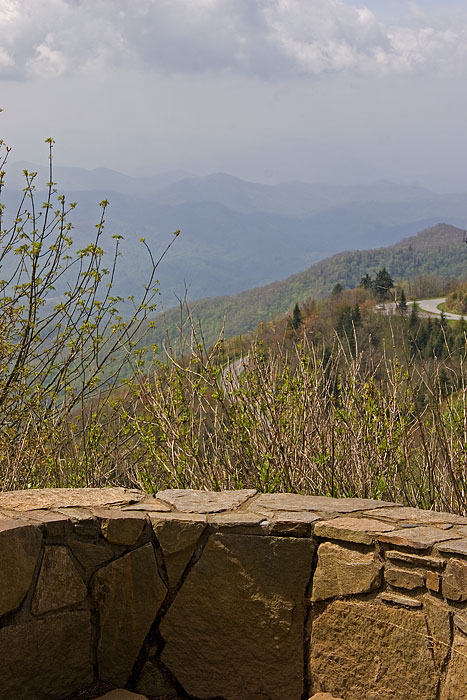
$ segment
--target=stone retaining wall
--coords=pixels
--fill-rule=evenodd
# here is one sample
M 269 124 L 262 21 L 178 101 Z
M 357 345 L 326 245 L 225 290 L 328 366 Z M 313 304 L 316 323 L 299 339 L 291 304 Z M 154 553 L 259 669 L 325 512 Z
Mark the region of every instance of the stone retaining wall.
M 322 691 L 349 700 L 458 700 L 467 697 L 467 520 L 459 516 L 417 510 L 379 501 L 280 494 L 262 495 L 250 490 L 215 493 L 172 490 L 149 497 L 141 492 L 113 488 L 35 490 L 0 494 L 0 699 L 5 700 L 64 700 L 87 688 L 125 687 L 146 696 L 233 700 L 302 700 Z

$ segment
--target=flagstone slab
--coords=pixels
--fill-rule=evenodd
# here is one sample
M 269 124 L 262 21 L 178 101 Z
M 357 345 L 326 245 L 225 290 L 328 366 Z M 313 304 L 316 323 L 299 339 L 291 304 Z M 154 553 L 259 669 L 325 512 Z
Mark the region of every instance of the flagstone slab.
M 0 687 L 2 700 L 60 700 L 90 685 L 94 676 L 92 658 L 91 639 L 91 617 L 89 611 L 78 611 L 50 615 L 43 619 L 29 622 L 25 624 L 8 626 L 0 630 Z
M 253 489 L 247 489 L 232 491 L 213 492 L 197 490 L 172 489 L 158 492 L 156 495 L 158 499 L 173 506 L 176 511 L 187 513 L 215 513 L 232 510 L 237 508 L 253 497 L 257 492 Z
M 99 677 L 103 680 L 118 686 L 125 686 L 144 641 L 166 595 L 167 591 L 159 575 L 152 545 L 148 544 L 128 553 L 100 569 L 93 578 L 92 592 L 98 608 L 100 623 L 100 632 L 97 650 Z
M 314 545 L 307 539 L 246 535 L 216 534 L 210 537 L 200 559 L 192 569 L 159 627 L 165 643 L 160 659 L 180 682 L 187 694 L 204 699 L 219 697 L 229 700 L 249 700 L 257 698 L 300 700 L 303 693 L 303 656 L 304 650 L 303 623 L 305 611 L 305 592 L 310 578 Z
M 20 511 L 25 511 L 43 509 L 52 509 L 74 507 L 89 507 L 111 505 L 129 505 L 145 497 L 145 492 L 115 487 L 113 488 L 69 488 L 33 489 L 0 493 L 0 509 L 5 508 Z
M 32 603 L 32 613 L 37 615 L 75 605 L 82 602 L 87 596 L 88 591 L 71 558 L 66 547 L 62 546 L 46 546 L 40 572 Z
M 0 525 L 0 616 L 17 609 L 23 601 L 31 586 L 42 543 L 42 534 L 37 526 L 17 520 L 1 520 Z
M 372 544 L 376 535 L 394 530 L 396 526 L 380 521 L 367 518 L 344 517 L 346 516 L 316 523 L 314 527 L 314 534 L 319 537 L 334 539 L 356 543 L 367 544 Z

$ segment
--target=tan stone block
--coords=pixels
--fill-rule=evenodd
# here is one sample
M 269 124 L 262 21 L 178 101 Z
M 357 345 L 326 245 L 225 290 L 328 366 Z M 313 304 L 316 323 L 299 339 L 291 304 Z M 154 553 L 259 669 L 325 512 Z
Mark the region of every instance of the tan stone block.
M 33 520 L 39 524 L 44 525 L 48 537 L 62 537 L 68 535 L 72 528 L 72 524 L 70 520 L 66 515 L 46 510 L 34 510 L 21 513 L 23 517 Z
M 72 524 L 74 532 L 79 536 L 87 538 L 94 538 L 101 535 L 100 524 L 97 518 L 93 515 L 92 511 L 84 508 L 71 508 L 60 509 L 58 507 L 57 512 L 61 513 L 69 518 Z
M 79 575 L 66 547 L 62 546 L 46 546 L 40 572 L 32 603 L 32 612 L 36 615 L 70 606 L 81 602 L 87 597 L 87 588 Z
M 379 597 L 382 601 L 391 605 L 392 605 L 409 609 L 416 609 L 422 607 L 422 603 L 419 599 L 391 593 L 381 593 Z
M 451 600 L 457 601 L 461 602 L 467 600 L 467 562 L 459 560 L 453 559 L 448 562 L 443 578 L 442 587 L 443 596 Z
M 269 523 L 266 516 L 250 512 L 238 511 L 226 512 L 211 514 L 207 516 L 208 524 L 214 529 L 223 532 L 246 534 L 267 534 Z
M 464 538 L 456 540 L 449 541 L 445 543 L 440 544 L 437 549 L 441 552 L 448 554 L 455 554 L 467 557 L 467 538 Z
M 188 695 L 203 698 L 219 697 L 246 700 L 263 697 L 272 700 L 300 700 L 303 692 L 303 675 L 305 592 L 310 578 L 314 546 L 310 539 L 242 535 L 216 534 L 210 537 L 200 559 L 189 573 L 174 602 L 161 623 L 160 630 L 166 643 L 160 659 L 179 681 Z
M 411 554 L 394 550 L 389 550 L 385 552 L 386 559 L 404 563 L 423 568 L 427 568 L 428 567 L 433 569 L 440 570 L 444 568 L 447 561 L 438 557 L 424 556 L 423 555 Z
M 174 518 L 165 520 L 152 520 L 152 525 L 163 554 L 165 565 L 170 587 L 176 586 L 193 554 L 200 537 L 207 525 L 203 522 L 185 520 L 179 520 Z
M 443 668 L 446 660 L 450 652 L 451 640 L 451 616 L 449 607 L 445 602 L 427 594 L 424 598 L 424 607 L 427 623 L 427 627 L 432 639 L 434 660 L 439 673 Z
M 114 488 L 66 488 L 32 489 L 0 493 L 0 509 L 4 508 L 19 511 L 25 511 L 42 509 L 75 508 L 114 505 L 129 505 L 146 497 L 144 492 L 116 487 Z
M 465 518 L 455 514 L 427 510 L 423 510 L 411 507 L 401 506 L 395 506 L 378 510 L 370 511 L 366 514 L 381 518 L 388 519 L 394 522 L 400 522 L 405 521 L 413 523 L 417 523 L 427 525 L 465 525 Z
M 385 578 L 386 582 L 395 587 L 413 590 L 417 588 L 424 587 L 425 583 L 425 576 L 423 572 L 392 567 L 390 568 L 386 568 L 385 573 Z
M 123 556 L 100 569 L 95 575 L 92 582 L 93 595 L 98 605 L 100 624 L 100 633 L 97 652 L 99 675 L 101 679 L 118 686 L 125 686 L 141 647 L 166 595 L 166 589 L 159 576 L 152 544 L 147 544 Z
M 18 608 L 24 599 L 31 585 L 42 542 L 42 535 L 38 527 L 18 520 L 1 520 L 0 525 L 0 616 Z
M 463 615 L 454 615 L 454 623 L 455 627 L 459 630 L 465 635 L 467 636 L 467 616 Z
M 341 698 L 336 698 L 329 693 L 321 693 L 321 692 L 312 696 L 309 700 L 344 700 Z
M 320 516 L 312 512 L 300 511 L 280 511 L 274 512 L 265 510 L 266 515 L 270 520 L 270 526 L 269 531 L 271 535 L 278 534 L 286 534 L 292 537 L 296 536 L 299 537 L 310 536 L 312 532 L 312 524 L 320 519 Z
M 363 553 L 349 549 L 333 543 L 325 542 L 318 547 L 318 563 L 313 582 L 312 595 L 312 601 L 324 600 L 334 597 L 352 595 L 371 591 L 376 589 L 381 585 L 382 575 L 382 562 L 375 556 L 374 552 Z
M 371 698 L 381 700 L 425 700 L 437 697 L 438 672 L 435 667 L 423 613 L 363 602 L 349 601 L 333 601 L 320 616 L 314 618 L 312 626 L 310 671 L 313 689 L 329 692 L 346 700 L 361 700 Z
M 282 493 L 275 494 L 261 494 L 249 504 L 248 510 L 256 510 L 263 513 L 263 509 L 275 511 L 305 511 L 318 512 L 326 514 L 342 514 L 375 509 L 379 512 L 392 504 L 387 502 L 370 499 L 344 498 L 340 499 L 321 496 L 310 496 L 298 494 Z
M 111 560 L 115 555 L 113 550 L 110 545 L 104 542 L 100 542 L 96 544 L 75 539 L 71 539 L 67 541 L 73 554 L 81 565 L 85 570 L 87 575 L 94 573 L 95 570 Z
M 131 546 L 136 544 L 142 533 L 146 520 L 145 514 L 137 512 L 131 513 L 119 511 L 110 511 L 97 510 L 96 513 L 100 519 L 102 536 L 110 543 L 125 546 Z
M 334 539 L 369 545 L 373 543 L 375 535 L 394 530 L 395 526 L 391 524 L 368 518 L 363 518 L 347 517 L 343 516 L 332 520 L 323 521 L 316 524 L 314 528 L 314 534 L 319 537 Z
M 437 593 L 441 592 L 441 577 L 439 573 L 431 571 L 426 571 L 426 587 L 430 590 Z
M 30 700 L 35 699 L 60 700 L 89 686 L 93 679 L 93 671 L 91 647 L 91 624 L 90 613 L 86 611 L 78 611 L 50 615 L 43 619 L 16 626 L 8 626 L 0 629 L 0 687 L 2 700 Z
M 173 489 L 159 492 L 156 495 L 158 499 L 173 506 L 177 511 L 188 513 L 214 513 L 232 510 L 238 507 L 254 496 L 257 492 L 253 489 L 247 489 L 231 491 L 211 492 L 199 490 L 183 489 Z
M 448 540 L 452 540 L 461 537 L 452 532 L 443 530 L 439 528 L 426 526 L 417 526 L 415 527 L 405 528 L 377 536 L 379 541 L 385 543 L 389 543 L 405 547 L 424 550 L 430 548 L 434 545 Z
M 467 698 L 467 638 L 461 634 L 456 634 L 452 645 L 451 658 L 449 664 L 446 678 L 441 691 L 440 700 L 459 700 Z

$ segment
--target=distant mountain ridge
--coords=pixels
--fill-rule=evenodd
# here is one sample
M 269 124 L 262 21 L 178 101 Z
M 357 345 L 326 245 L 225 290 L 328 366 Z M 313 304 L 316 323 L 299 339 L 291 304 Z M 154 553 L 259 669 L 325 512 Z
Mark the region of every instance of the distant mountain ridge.
M 272 185 L 250 182 L 222 173 L 195 177 L 183 172 L 164 173 L 150 178 L 137 178 L 105 169 L 90 170 L 56 167 L 54 173 L 58 189 L 65 192 L 68 201 L 77 201 L 78 205 L 72 216 L 76 248 L 82 247 L 94 236 L 96 223 L 100 214 L 98 203 L 103 199 L 111 201 L 106 213 L 106 231 L 110 240 L 112 234 L 123 235 L 121 253 L 124 260 L 115 292 L 123 296 L 136 295 L 149 275 L 151 263 L 139 241 L 143 236 L 157 258 L 171 239 L 173 231 L 181 229 L 181 234 L 158 270 L 162 302 L 165 307 L 173 306 L 187 292 L 190 300 L 235 294 L 247 289 L 282 279 L 342 250 L 372 248 L 393 243 L 439 221 L 461 226 L 467 224 L 467 196 L 460 194 L 440 195 L 423 188 L 404 186 L 382 180 L 371 185 L 329 185 L 294 182 Z M 37 170 L 38 199 L 42 197 L 40 189 L 48 179 L 47 168 L 24 163 L 8 165 L 5 191 L 1 197 L 6 205 L 5 222 L 15 216 L 15 204 L 20 198 L 21 172 L 24 168 Z

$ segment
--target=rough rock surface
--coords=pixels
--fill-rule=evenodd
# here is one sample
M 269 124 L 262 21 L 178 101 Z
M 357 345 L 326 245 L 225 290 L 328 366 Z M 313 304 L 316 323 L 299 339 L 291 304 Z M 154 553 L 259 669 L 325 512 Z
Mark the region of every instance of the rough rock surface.
M 326 691 L 349 700 L 365 700 L 370 697 L 375 700 L 425 700 L 435 698 L 438 679 L 423 613 L 387 607 L 383 605 L 349 601 L 335 601 L 313 620 L 311 644 L 311 659 L 310 668 L 314 691 Z
M 136 690 L 141 693 L 158 697 L 173 697 L 177 696 L 177 691 L 167 675 L 155 661 L 148 660 L 144 666 L 136 685 Z
M 195 490 L 174 489 L 162 491 L 157 493 L 157 498 L 162 501 L 174 506 L 176 511 L 187 513 L 215 513 L 229 510 L 236 508 L 244 503 L 255 495 L 256 491 L 251 489 L 247 489 L 234 491 L 210 492 Z
M 170 520 L 153 518 L 152 521 L 153 528 L 162 551 L 170 588 L 176 586 L 193 554 L 196 546 L 202 533 L 206 527 L 205 523 L 201 522 L 173 519 Z
M 113 488 L 67 488 L 33 489 L 0 493 L 0 509 L 12 509 L 18 511 L 25 511 L 33 509 L 47 509 L 77 507 L 92 507 L 114 505 L 129 505 L 145 497 L 141 491 L 131 490 L 117 487 Z
M 328 521 L 320 522 L 315 525 L 314 532 L 315 536 L 369 545 L 373 543 L 375 535 L 391 531 L 395 529 L 394 525 L 384 522 L 367 518 L 341 517 Z
M 227 700 L 259 700 L 265 698 L 272 700 L 300 700 L 303 692 L 303 630 L 305 606 L 305 592 L 311 573 L 313 546 L 310 540 L 221 534 L 210 538 L 199 561 L 191 571 L 161 625 L 161 633 L 166 642 L 161 658 L 166 667 L 175 675 L 188 694 L 201 698 L 223 697 Z
M 318 565 L 313 579 L 312 600 L 317 601 L 336 597 L 368 592 L 377 588 L 381 582 L 382 563 L 373 552 L 364 553 L 343 547 L 333 543 L 325 542 L 318 547 Z
M 448 605 L 444 602 L 430 595 L 426 595 L 424 599 L 424 610 L 426 615 L 427 627 L 428 631 L 432 639 L 434 664 L 440 673 L 449 655 L 451 640 L 451 628 L 450 613 Z
M 63 608 L 82 602 L 87 597 L 87 588 L 77 571 L 75 566 L 65 546 L 46 546 L 37 585 L 32 603 L 32 612 L 36 615 Z
M 467 637 L 461 634 L 456 634 L 454 638 L 451 657 L 445 682 L 442 689 L 440 700 L 459 700 L 467 697 Z
M 114 556 L 114 551 L 107 543 L 101 542 L 97 544 L 90 542 L 86 542 L 74 539 L 70 539 L 69 544 L 72 552 L 87 574 L 93 573 L 94 570 L 111 560 Z
M 158 573 L 152 545 L 148 544 L 138 549 L 134 550 L 99 570 L 93 580 L 93 595 L 98 605 L 100 621 L 100 634 L 97 651 L 99 674 L 103 680 L 121 686 L 125 686 L 139 653 L 144 640 L 165 597 L 167 591 Z
M 448 562 L 443 580 L 443 585 L 442 587 L 444 596 L 452 600 L 461 602 L 467 600 L 467 562 L 454 559 Z
M 19 521 L 0 521 L 0 616 L 14 610 L 21 604 L 31 585 L 42 541 L 42 535 L 37 527 L 27 524 L 23 524 Z
M 22 625 L 0 628 L 0 687 L 2 700 L 60 700 L 68 695 L 89 685 L 93 678 L 93 669 L 91 655 L 91 629 L 89 612 L 80 611 L 62 613 Z
M 189 696 L 204 700 L 301 700 L 309 690 L 319 700 L 459 700 L 467 697 L 467 519 L 456 515 L 407 508 L 383 502 L 286 494 L 258 494 L 252 490 L 211 493 L 203 491 L 162 491 L 158 498 L 127 489 L 32 490 L 0 495 L 0 659 L 0 700 L 92 700 L 124 684 L 133 691 L 114 691 L 106 700 L 122 696 L 169 700 Z M 309 662 L 310 678 L 304 671 Z

